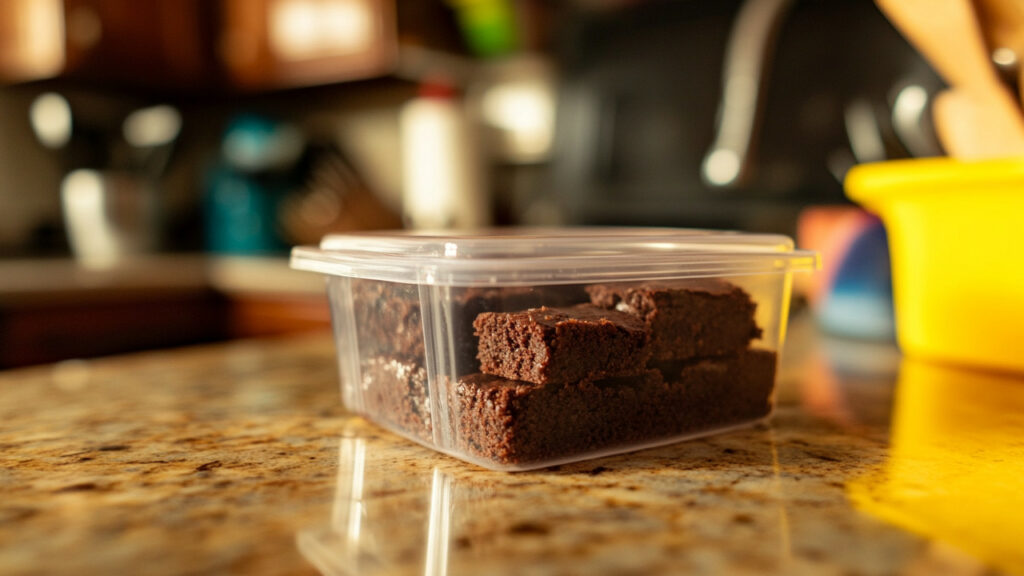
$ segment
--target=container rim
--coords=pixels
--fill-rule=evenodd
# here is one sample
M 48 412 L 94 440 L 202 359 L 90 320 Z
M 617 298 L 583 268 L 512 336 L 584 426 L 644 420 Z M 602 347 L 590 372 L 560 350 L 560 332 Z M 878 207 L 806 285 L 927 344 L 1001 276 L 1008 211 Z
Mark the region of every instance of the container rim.
M 902 197 L 914 194 L 932 195 L 942 192 L 962 192 L 967 187 L 1000 187 L 1012 184 L 1018 187 L 1024 186 L 1024 158 L 1012 157 L 980 160 L 960 160 L 949 158 L 929 158 L 897 160 L 859 165 L 852 168 L 843 182 L 848 197 L 857 202 L 865 203 L 882 202 L 895 195 Z
M 299 246 L 291 251 L 291 267 L 336 276 L 404 283 L 450 286 L 516 286 L 675 279 L 778 273 L 818 269 L 818 253 L 794 249 L 792 239 L 782 235 L 688 229 L 599 227 L 570 228 L 501 228 L 463 233 L 439 232 L 377 232 L 327 236 L 319 247 Z

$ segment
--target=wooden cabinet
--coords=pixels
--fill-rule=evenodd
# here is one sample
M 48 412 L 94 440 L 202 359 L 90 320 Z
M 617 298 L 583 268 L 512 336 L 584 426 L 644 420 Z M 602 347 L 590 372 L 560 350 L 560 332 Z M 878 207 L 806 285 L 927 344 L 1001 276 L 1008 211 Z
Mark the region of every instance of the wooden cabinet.
M 238 90 L 267 89 L 331 83 L 384 75 L 393 71 L 397 61 L 398 46 L 397 17 L 393 0 L 110 0 L 6 0 L 0 4 L 0 82 L 13 82 L 58 77 L 86 80 L 108 86 L 119 85 L 165 91 Z
M 127 84 L 140 82 L 151 88 L 169 88 L 182 85 L 201 85 L 216 82 L 218 63 L 211 40 L 217 31 L 218 2 L 196 0 L 64 0 L 64 31 L 67 63 L 61 75 L 105 83 Z
M 34 364 L 231 339 L 329 330 L 331 319 L 322 277 L 289 269 L 286 259 L 222 258 L 168 255 L 150 257 L 107 269 L 85 270 L 70 261 L 0 261 L 0 369 Z
M 110 293 L 83 299 L 39 299 L 0 306 L 0 338 L 5 343 L 0 349 L 0 368 L 5 368 L 64 360 L 223 340 L 229 336 L 227 299 L 209 289 L 149 291 L 142 294 Z
M 233 84 L 244 88 L 309 85 L 377 76 L 391 72 L 397 62 L 397 34 L 394 8 L 392 3 L 382 0 L 225 0 L 222 27 L 218 52 Z

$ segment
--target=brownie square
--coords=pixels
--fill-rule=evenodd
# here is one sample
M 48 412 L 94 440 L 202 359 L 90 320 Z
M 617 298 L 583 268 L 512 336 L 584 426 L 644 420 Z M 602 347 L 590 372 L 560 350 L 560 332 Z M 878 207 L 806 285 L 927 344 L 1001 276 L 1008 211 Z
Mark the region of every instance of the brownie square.
M 744 290 L 726 281 L 715 279 L 690 279 L 664 282 L 602 284 L 587 287 L 592 303 L 602 308 L 613 309 L 633 314 L 642 319 L 650 331 L 651 358 L 655 360 L 681 360 L 732 355 L 746 348 L 752 340 L 760 337 L 762 332 L 753 319 L 756 305 Z
M 433 441 L 433 433 L 429 389 L 426 371 L 418 362 L 388 357 L 375 357 L 362 362 L 362 378 L 363 408 L 366 414 L 378 422 L 398 431 L 427 442 Z
M 423 358 L 425 353 L 419 292 L 417 285 L 354 278 L 351 282 L 355 325 L 361 357 L 367 358 L 379 355 L 391 355 L 406 359 Z
M 456 448 L 476 458 L 505 465 L 522 465 L 588 455 L 611 449 L 654 443 L 753 421 L 769 414 L 775 373 L 775 352 L 750 350 L 728 358 L 701 361 L 684 366 L 667 380 L 660 370 L 647 370 L 637 375 L 596 381 L 587 380 L 560 384 L 536 384 L 485 374 L 463 376 L 452 390 L 451 406 Z
M 425 349 L 419 289 L 417 285 L 359 279 L 352 279 L 352 287 L 355 327 L 360 349 L 360 356 L 364 358 L 383 355 L 404 359 L 416 359 L 422 364 L 425 360 Z M 562 306 L 585 302 L 588 298 L 581 286 L 551 286 L 547 287 L 510 287 L 492 288 L 480 287 L 450 288 L 451 305 L 447 310 L 451 315 L 443 321 L 451 328 L 453 336 L 455 371 L 459 374 L 478 372 L 476 339 L 473 334 L 473 321 L 481 312 L 521 310 L 545 305 Z
M 460 375 L 479 372 L 477 339 L 474 333 L 474 321 L 483 312 L 510 312 L 545 306 L 567 306 L 587 302 L 587 293 L 579 286 L 549 286 L 547 287 L 513 287 L 491 288 L 473 287 L 452 289 L 452 325 L 454 329 L 455 371 Z
M 638 375 L 598 382 L 588 381 L 559 384 L 535 384 L 481 373 L 463 377 L 454 389 L 452 412 L 456 426 L 455 435 L 456 447 L 471 456 L 502 464 L 525 464 L 585 453 L 639 438 L 638 421 L 651 422 L 659 410 L 656 403 L 646 402 L 653 397 L 660 397 L 665 385 L 658 371 L 650 370 Z
M 538 384 L 571 382 L 587 379 L 592 380 L 642 372 L 649 355 L 646 329 L 642 320 L 631 314 L 584 304 L 568 308 L 552 308 L 544 307 L 511 313 L 483 313 L 476 317 L 474 324 L 479 341 L 480 372 Z
M 771 396 L 774 388 L 777 360 L 777 353 L 769 350 L 746 349 L 733 356 L 663 363 L 658 366 L 665 381 L 685 387 L 690 422 L 704 428 L 716 428 L 768 415 L 771 408 Z

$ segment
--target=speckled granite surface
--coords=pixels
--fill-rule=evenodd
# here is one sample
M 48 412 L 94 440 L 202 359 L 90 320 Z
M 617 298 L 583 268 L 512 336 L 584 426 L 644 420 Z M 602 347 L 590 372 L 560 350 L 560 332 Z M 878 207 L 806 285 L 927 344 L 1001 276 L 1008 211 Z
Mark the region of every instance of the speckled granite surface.
M 578 574 L 906 574 L 1014 572 L 1024 563 L 982 536 L 982 548 L 900 521 L 914 505 L 891 488 L 907 449 L 890 451 L 890 420 L 898 358 L 870 349 L 841 348 L 837 356 L 824 349 L 812 331 L 796 327 L 783 362 L 778 411 L 771 424 L 663 448 L 530 473 L 508 474 L 481 470 L 411 444 L 345 412 L 339 405 L 333 343 L 325 337 L 245 342 L 41 367 L 0 374 L 0 574 L 225 574 Z M 1009 518 L 1002 531 L 1020 526 Z

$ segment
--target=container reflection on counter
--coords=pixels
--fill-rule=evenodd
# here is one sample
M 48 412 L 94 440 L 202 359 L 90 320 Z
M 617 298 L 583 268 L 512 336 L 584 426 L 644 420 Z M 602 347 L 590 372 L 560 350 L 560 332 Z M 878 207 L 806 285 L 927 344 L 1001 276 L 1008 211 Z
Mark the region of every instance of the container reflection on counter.
M 891 454 L 883 467 L 848 484 L 848 495 L 857 507 L 886 521 L 925 536 L 949 544 L 1003 570 L 1024 574 L 1024 550 L 1021 546 L 1021 536 L 1024 532 L 1024 492 L 1020 491 L 1024 470 L 1024 376 L 979 372 L 905 359 L 901 367 L 892 424 Z
M 345 436 L 340 439 L 337 486 L 332 508 L 330 525 L 307 529 L 297 534 L 297 545 L 303 556 L 326 576 L 389 573 L 398 567 L 428 576 L 446 574 L 453 484 L 450 477 L 435 468 L 430 481 L 426 482 L 426 473 L 413 476 L 398 469 L 387 469 L 368 457 L 367 438 L 362 436 Z M 400 514 L 402 530 L 392 531 L 393 523 Z M 411 450 L 422 450 L 416 446 L 408 445 Z
M 708 470 L 693 465 L 722 450 L 722 446 L 685 443 L 647 451 L 645 459 L 632 455 L 606 459 L 602 465 L 584 463 L 559 469 L 517 474 L 497 473 L 472 467 L 361 423 L 352 425 L 340 440 L 337 487 L 328 523 L 309 527 L 296 534 L 300 553 L 325 576 L 389 574 L 510 574 L 576 571 L 583 573 L 667 573 L 703 567 L 708 562 L 738 573 L 782 572 L 793 565 L 791 526 L 774 435 L 770 430 L 727 444 L 731 454 L 746 452 L 745 466 L 726 465 L 724 481 L 708 483 Z M 739 552 L 723 553 L 739 536 L 745 540 Z M 602 474 L 619 476 L 613 484 Z

